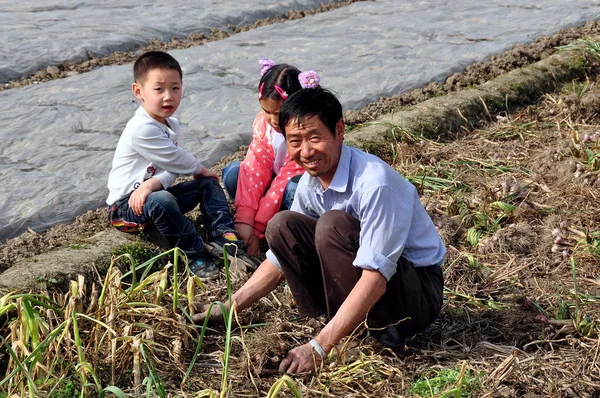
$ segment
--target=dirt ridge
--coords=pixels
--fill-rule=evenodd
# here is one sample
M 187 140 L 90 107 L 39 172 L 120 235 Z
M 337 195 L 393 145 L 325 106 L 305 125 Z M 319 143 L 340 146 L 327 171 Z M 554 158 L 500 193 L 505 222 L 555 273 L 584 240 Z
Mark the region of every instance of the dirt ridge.
M 482 122 L 490 121 L 492 111 L 502 112 L 530 102 L 573 76 L 581 77 L 584 72 L 581 56 L 562 54 L 555 54 L 542 61 L 536 66 L 527 67 L 505 74 L 493 82 L 484 83 L 470 90 L 468 94 L 453 93 L 443 96 L 436 96 L 444 90 L 453 91 L 467 82 L 484 79 L 488 75 L 478 71 L 489 71 L 492 75 L 515 66 L 515 53 L 521 54 L 521 61 L 545 55 L 547 50 L 557 44 L 567 44 L 569 40 L 590 35 L 596 31 L 600 37 L 600 22 L 589 22 L 584 27 L 567 29 L 551 37 L 541 38 L 529 45 L 518 46 L 502 55 L 492 57 L 489 61 L 472 65 L 462 74 L 456 74 L 449 77 L 446 89 L 438 83 L 433 83 L 411 94 L 404 94 L 381 100 L 358 111 L 346 111 L 345 116 L 348 125 L 367 120 L 372 121 L 352 128 L 347 132 L 348 141 L 363 147 L 371 145 L 391 133 L 391 125 L 402 123 L 404 128 L 410 127 L 409 119 L 414 121 L 413 131 L 431 136 L 447 131 L 455 132 L 471 128 Z M 75 243 L 107 228 L 104 207 L 82 214 L 69 224 L 58 225 L 43 233 L 27 232 L 0 245 L 0 273 L 19 262 L 33 256 Z M 229 160 L 242 158 L 245 152 L 241 150 L 222 160 L 214 168 L 219 171 Z M 395 105 L 409 103 L 414 100 L 421 105 L 394 113 L 388 111 L 399 108 Z M 538 77 L 535 84 L 528 84 L 528 73 Z M 518 76 L 518 82 L 509 87 L 511 76 Z M 481 99 L 486 89 L 488 101 L 484 107 Z M 387 116 L 377 117 L 382 111 L 387 111 Z M 451 112 L 450 118 L 445 112 Z
M 506 73 L 534 63 L 552 55 L 557 51 L 557 47 L 566 45 L 578 39 L 600 35 L 600 21 L 590 21 L 582 26 L 563 29 L 553 35 L 540 37 L 531 43 L 518 44 L 504 53 L 491 55 L 488 59 L 467 66 L 464 71 L 455 73 L 446 78 L 444 82 L 431 82 L 423 87 L 388 97 L 383 97 L 359 110 L 350 110 L 345 112 L 344 116 L 347 124 L 353 125 L 372 121 L 385 114 L 394 112 L 399 108 L 412 106 L 432 98 L 479 85 Z
M 399 125 L 417 135 L 428 137 L 450 136 L 458 132 L 473 129 L 476 125 L 493 120 L 493 115 L 522 106 L 538 99 L 544 94 L 573 79 L 584 77 L 589 65 L 580 53 L 559 53 L 533 64 L 494 79 L 475 88 L 430 99 L 409 109 L 380 117 L 374 122 L 364 124 L 349 130 L 346 135 L 348 143 L 362 147 L 367 150 L 382 147 L 381 142 L 385 141 Z M 24 263 L 31 265 L 31 261 L 43 263 L 50 261 L 48 257 L 36 258 L 55 248 L 59 259 L 63 254 L 60 248 L 76 243 L 107 228 L 104 207 L 79 216 L 72 224 L 57 226 L 41 234 L 29 232 L 10 240 L 0 247 L 0 272 Z M 241 150 L 235 154 L 222 160 L 215 168 L 217 171 L 234 158 L 240 158 L 245 152 Z M 2 274 L 5 288 L 11 288 L 11 281 L 6 281 L 7 271 Z M 17 273 L 16 277 L 19 285 L 26 282 L 19 281 L 21 274 Z M 111 250 L 117 247 L 109 244 Z M 27 285 L 34 286 L 34 281 Z
M 577 79 L 584 79 L 593 62 L 579 52 L 561 52 L 530 65 L 507 73 L 473 88 L 455 92 L 427 100 L 406 109 L 384 115 L 364 124 L 358 129 L 353 129 L 346 134 L 346 138 L 355 145 L 367 146 L 390 137 L 392 130 L 399 127 L 419 136 L 432 139 L 449 138 L 460 132 L 470 131 L 483 123 L 490 122 L 500 113 L 507 113 L 534 102 L 546 93 L 553 91 L 565 83 Z

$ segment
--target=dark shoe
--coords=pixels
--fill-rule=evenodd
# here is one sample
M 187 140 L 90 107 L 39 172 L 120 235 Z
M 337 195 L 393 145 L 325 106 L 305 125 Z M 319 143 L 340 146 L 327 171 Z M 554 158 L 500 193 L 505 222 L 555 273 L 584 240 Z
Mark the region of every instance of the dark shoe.
M 213 256 L 223 257 L 223 247 L 226 251 L 231 264 L 232 263 L 237 260 L 239 266 L 244 267 L 247 272 L 250 272 L 256 270 L 260 264 L 251 257 L 247 255 L 244 249 L 245 246 L 242 240 L 239 240 L 236 234 L 231 232 L 222 235 L 216 238 L 209 244 L 212 248 L 210 252 Z
M 224 247 L 228 254 L 232 256 L 236 255 L 241 251 L 243 251 L 245 246 L 242 240 L 239 240 L 237 236 L 234 232 L 227 232 L 215 238 L 211 243 L 214 248 L 220 251 L 222 257 L 222 251 Z
M 260 261 L 259 261 L 254 258 L 249 256 L 243 251 L 240 252 L 242 253 L 238 253 L 236 260 L 242 264 L 245 268 L 247 273 L 248 272 L 252 272 L 256 270 L 260 264 Z
M 405 350 L 405 337 L 401 334 L 396 326 L 392 325 L 384 329 L 369 329 L 370 336 L 377 340 L 381 344 L 385 347 L 390 349 L 397 354 L 402 354 Z
M 211 256 L 206 256 L 198 259 L 192 262 L 189 266 L 190 271 L 201 279 L 204 280 L 214 279 L 218 277 L 221 267 L 214 260 Z

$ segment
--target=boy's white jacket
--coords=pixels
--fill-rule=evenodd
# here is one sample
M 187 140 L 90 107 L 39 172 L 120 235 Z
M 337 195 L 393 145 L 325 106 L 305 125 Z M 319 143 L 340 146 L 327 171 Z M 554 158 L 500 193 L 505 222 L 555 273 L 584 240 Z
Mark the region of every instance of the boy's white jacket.
M 167 119 L 168 126 L 155 120 L 140 106 L 133 117 L 128 122 L 121 136 L 116 149 L 107 185 L 110 192 L 106 202 L 110 205 L 128 196 L 146 180 L 152 177 L 157 178 L 161 182 L 164 189 L 168 188 L 176 179 L 178 175 L 193 175 L 200 174 L 204 167 L 196 158 L 181 147 L 181 137 L 179 133 L 180 126 L 178 120 L 172 117 Z

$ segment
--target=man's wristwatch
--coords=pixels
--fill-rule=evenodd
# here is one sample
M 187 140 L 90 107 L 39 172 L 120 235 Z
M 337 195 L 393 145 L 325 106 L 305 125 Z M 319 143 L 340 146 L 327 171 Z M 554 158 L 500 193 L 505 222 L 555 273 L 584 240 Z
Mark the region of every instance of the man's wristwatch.
M 326 352 L 317 340 L 313 338 L 309 343 L 312 347 L 315 352 L 323 359 L 327 356 Z

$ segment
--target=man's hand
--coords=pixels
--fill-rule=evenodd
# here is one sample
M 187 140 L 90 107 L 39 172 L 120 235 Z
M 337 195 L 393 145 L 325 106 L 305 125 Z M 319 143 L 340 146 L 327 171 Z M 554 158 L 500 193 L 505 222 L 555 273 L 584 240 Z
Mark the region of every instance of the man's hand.
M 244 223 L 236 223 L 235 228 L 237 232 L 239 237 L 243 240 L 246 247 L 246 253 L 250 256 L 258 256 L 260 253 L 260 242 L 258 237 L 254 234 L 254 230 L 252 226 Z
M 322 359 L 315 351 L 314 353 L 312 346 L 308 343 L 290 350 L 287 355 L 280 364 L 279 371 L 282 373 L 288 373 L 290 374 L 314 372 L 321 363 Z
M 223 325 L 224 323 L 223 314 L 220 305 L 216 304 L 213 305 L 210 315 L 208 315 L 208 310 L 211 304 L 206 304 L 199 307 L 202 312 L 194 315 L 192 317 L 193 322 L 197 324 L 203 324 L 206 318 L 208 317 L 208 324 L 215 325 Z
M 129 206 L 137 216 L 141 216 L 143 213 L 143 207 L 145 203 L 147 198 L 153 191 L 143 184 L 133 191 L 133 192 L 130 196 L 128 202 Z

